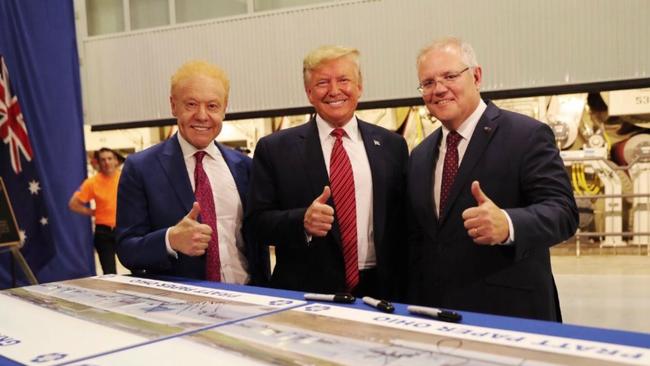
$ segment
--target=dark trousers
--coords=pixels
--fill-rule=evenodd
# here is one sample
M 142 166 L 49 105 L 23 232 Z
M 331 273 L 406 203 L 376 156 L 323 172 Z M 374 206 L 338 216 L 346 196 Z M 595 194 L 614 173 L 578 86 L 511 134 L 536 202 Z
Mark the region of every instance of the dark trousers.
M 359 271 L 359 282 L 352 292 L 353 295 L 360 298 L 364 296 L 368 296 L 378 298 L 379 294 L 377 274 L 376 268 L 367 269 Z
M 97 252 L 102 269 L 104 274 L 116 274 L 115 245 L 115 233 L 111 227 L 103 225 L 96 225 L 94 237 L 94 245 Z

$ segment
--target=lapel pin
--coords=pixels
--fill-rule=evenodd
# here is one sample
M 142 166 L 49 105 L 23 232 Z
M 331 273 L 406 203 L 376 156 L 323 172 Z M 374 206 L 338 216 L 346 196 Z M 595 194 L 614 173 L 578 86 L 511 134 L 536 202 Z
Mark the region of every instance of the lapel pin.
M 485 128 L 484 126 L 484 130 L 486 133 L 490 133 L 492 129 L 491 127 L 486 126 Z
M 375 146 L 380 146 L 381 145 L 379 141 L 377 140 L 373 140 Z

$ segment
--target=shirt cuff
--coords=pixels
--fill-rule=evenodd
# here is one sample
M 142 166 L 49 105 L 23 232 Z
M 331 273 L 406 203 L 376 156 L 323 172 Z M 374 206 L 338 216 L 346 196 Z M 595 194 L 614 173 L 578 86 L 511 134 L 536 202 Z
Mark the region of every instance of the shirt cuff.
M 166 231 L 165 236 L 165 240 L 166 250 L 168 254 L 168 255 L 172 256 L 177 259 L 178 259 L 178 255 L 176 251 L 171 248 L 171 245 L 169 239 L 169 232 L 171 228 L 168 228 Z
M 515 236 L 513 224 L 511 219 L 508 214 L 505 210 L 501 209 L 501 210 L 507 218 L 509 230 L 509 235 L 508 237 L 505 241 L 500 244 L 502 245 L 513 245 L 515 238 Z

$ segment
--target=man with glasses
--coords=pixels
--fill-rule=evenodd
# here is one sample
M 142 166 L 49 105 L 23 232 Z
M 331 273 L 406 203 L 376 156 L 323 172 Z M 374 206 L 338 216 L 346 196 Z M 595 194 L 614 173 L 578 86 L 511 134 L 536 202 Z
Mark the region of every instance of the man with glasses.
M 387 298 L 397 297 L 395 291 L 403 287 L 405 270 L 398 269 L 400 253 L 404 252 L 404 188 L 408 152 L 405 140 L 395 133 L 360 120 L 354 114 L 363 89 L 359 61 L 359 53 L 356 49 L 337 46 L 324 46 L 311 51 L 303 61 L 304 89 L 317 114 L 306 124 L 277 132 L 261 139 L 255 148 L 249 203 L 244 227 L 253 227 L 262 245 L 275 245 L 276 265 L 271 278 L 271 285 L 279 288 L 322 293 L 351 292 L 357 296 L 366 295 Z
M 457 38 L 445 38 L 434 42 L 422 50 L 417 59 L 417 68 L 420 84 L 418 88 L 430 113 L 442 122 L 442 126 L 415 148 L 410 157 L 407 189 L 409 209 L 409 299 L 413 303 L 471 311 L 556 321 L 561 321 L 558 296 L 551 269 L 549 248 L 573 235 L 578 224 L 578 214 L 570 183 L 550 128 L 545 124 L 523 115 L 503 110 L 480 98 L 482 70 L 470 45 Z

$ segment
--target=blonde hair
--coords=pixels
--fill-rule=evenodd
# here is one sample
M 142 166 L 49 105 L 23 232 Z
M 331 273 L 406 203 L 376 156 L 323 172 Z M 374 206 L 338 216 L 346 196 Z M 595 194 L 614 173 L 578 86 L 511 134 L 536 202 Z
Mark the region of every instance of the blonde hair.
M 479 66 L 477 60 L 473 47 L 468 43 L 457 37 L 444 37 L 435 40 L 425 47 L 421 49 L 417 57 L 417 65 L 418 67 L 426 54 L 433 50 L 439 50 L 451 47 L 457 48 L 460 52 L 461 58 L 465 65 L 472 68 Z
M 305 57 L 303 61 L 303 75 L 305 87 L 306 87 L 311 77 L 311 72 L 325 63 L 339 58 L 346 57 L 353 61 L 358 71 L 359 82 L 361 82 L 361 74 L 359 58 L 360 52 L 355 48 L 332 45 L 326 45 L 317 48 L 309 52 Z
M 228 100 L 230 83 L 227 75 L 223 69 L 216 65 L 203 60 L 191 60 L 182 65 L 171 77 L 171 84 L 170 93 L 173 95 L 175 89 L 180 82 L 194 76 L 203 75 L 218 81 L 223 85 L 225 92 L 225 98 L 224 102 L 227 103 Z

